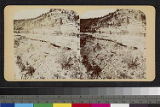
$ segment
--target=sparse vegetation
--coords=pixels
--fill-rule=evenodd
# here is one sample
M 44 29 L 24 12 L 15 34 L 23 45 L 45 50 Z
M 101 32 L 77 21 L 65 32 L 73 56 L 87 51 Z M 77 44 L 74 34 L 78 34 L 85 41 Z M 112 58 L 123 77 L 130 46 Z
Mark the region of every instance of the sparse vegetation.
M 81 45 L 81 54 L 83 58 L 82 62 L 85 66 L 87 70 L 88 78 L 110 79 L 138 79 L 145 78 L 145 58 L 144 53 L 139 50 L 135 50 L 129 46 L 128 47 L 121 45 L 117 42 L 106 41 L 105 39 L 97 39 L 94 37 L 93 39 L 92 35 L 90 38 L 86 36 L 81 36 L 81 41 L 83 41 L 84 45 Z

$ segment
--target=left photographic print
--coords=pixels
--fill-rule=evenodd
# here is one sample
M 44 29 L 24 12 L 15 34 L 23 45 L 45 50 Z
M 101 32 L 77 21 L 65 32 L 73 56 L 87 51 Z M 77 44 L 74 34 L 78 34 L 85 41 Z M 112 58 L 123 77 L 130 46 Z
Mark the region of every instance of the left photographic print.
M 72 10 L 53 8 L 49 9 L 39 9 L 27 10 L 21 11 L 16 13 L 14 19 L 14 40 L 15 68 L 15 79 L 23 79 L 21 80 L 30 79 L 61 79 L 80 78 L 82 72 L 80 72 L 80 48 L 79 29 L 80 31 L 79 24 L 79 16 L 76 12 Z M 34 14 L 29 14 L 32 13 Z

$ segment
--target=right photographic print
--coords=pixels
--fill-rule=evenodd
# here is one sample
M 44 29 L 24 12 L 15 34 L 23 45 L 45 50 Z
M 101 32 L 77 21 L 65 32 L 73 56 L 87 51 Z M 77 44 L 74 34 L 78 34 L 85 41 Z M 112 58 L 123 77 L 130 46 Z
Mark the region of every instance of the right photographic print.
M 87 11 L 86 13 L 82 14 L 80 21 L 80 52 L 82 59 L 82 63 L 86 69 L 88 76 L 89 79 L 146 79 L 146 56 L 145 52 L 147 47 L 146 46 L 146 24 L 147 26 L 146 20 L 146 16 L 141 10 L 129 9 L 107 9 L 103 10 Z

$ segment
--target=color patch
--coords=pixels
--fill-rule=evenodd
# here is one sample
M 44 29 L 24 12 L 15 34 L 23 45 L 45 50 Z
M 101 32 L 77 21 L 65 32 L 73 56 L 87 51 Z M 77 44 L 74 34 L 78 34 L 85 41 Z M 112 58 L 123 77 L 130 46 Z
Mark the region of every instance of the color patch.
M 91 107 L 91 104 L 72 104 L 72 107 Z
M 72 107 L 72 104 L 70 103 L 55 103 L 54 102 L 53 107 Z
M 38 103 L 34 104 L 34 107 L 53 107 L 53 104 L 49 103 Z
M 12 103 L 3 103 L 2 102 L 1 107 L 14 107 L 14 104 Z
M 111 107 L 130 107 L 129 104 L 111 104 Z
M 29 103 L 17 103 L 16 102 L 15 107 L 33 107 L 33 104 Z
M 148 107 L 160 107 L 160 104 L 149 104 Z
M 91 107 L 110 107 L 110 104 L 91 104 Z

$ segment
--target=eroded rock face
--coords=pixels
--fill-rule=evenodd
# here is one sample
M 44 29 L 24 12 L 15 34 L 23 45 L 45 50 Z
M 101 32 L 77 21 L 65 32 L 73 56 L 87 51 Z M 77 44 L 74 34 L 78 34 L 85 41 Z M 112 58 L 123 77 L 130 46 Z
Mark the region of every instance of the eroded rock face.
M 24 33 L 39 33 L 43 34 L 62 33 L 79 33 L 79 27 L 78 25 L 79 21 L 79 17 L 76 12 L 72 11 L 73 10 L 57 9 L 50 9 L 50 11 L 46 13 L 39 16 L 39 17 L 28 19 L 14 20 L 14 30 L 15 32 Z M 67 27 L 67 32 L 66 30 Z
M 81 32 L 97 32 L 109 34 L 117 34 L 121 33 L 123 34 L 130 33 L 145 34 L 146 32 L 146 18 L 144 13 L 139 10 L 125 9 L 117 9 L 116 11 L 108 14 L 102 17 L 96 18 L 86 19 L 82 19 L 80 20 L 81 28 Z

